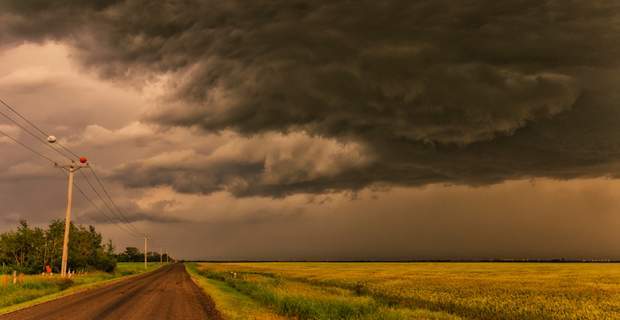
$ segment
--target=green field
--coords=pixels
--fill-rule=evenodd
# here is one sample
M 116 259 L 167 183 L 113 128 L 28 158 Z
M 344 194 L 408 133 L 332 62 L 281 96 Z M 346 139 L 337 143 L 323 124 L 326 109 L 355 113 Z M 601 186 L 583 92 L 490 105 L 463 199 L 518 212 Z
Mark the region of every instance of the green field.
M 116 279 L 123 277 L 141 273 L 145 271 L 143 263 L 118 263 L 115 273 L 93 272 L 83 275 L 77 275 L 69 279 L 63 279 L 56 275 L 48 277 L 37 275 L 25 275 L 23 284 L 3 286 L 0 282 L 0 314 L 12 311 L 16 309 L 28 306 L 34 302 L 40 302 L 68 294 Z M 159 267 L 159 263 L 149 263 L 148 268 L 149 271 Z
M 230 319 L 275 319 L 279 318 L 310 319 L 537 319 L 620 319 L 620 264 L 538 263 L 202 263 L 189 265 L 188 269 L 197 281 L 214 299 L 221 312 Z

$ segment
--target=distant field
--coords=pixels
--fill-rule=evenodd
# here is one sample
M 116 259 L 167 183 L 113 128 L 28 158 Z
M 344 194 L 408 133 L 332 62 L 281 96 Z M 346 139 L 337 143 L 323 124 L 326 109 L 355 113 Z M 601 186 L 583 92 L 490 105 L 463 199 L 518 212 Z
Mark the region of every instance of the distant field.
M 484 263 L 202 263 L 187 266 L 198 282 L 214 299 L 220 311 L 231 319 L 268 319 L 287 318 L 310 319 L 543 319 L 620 319 L 620 264 Z
M 115 273 L 93 272 L 83 275 L 76 275 L 69 280 L 60 278 L 57 274 L 52 277 L 47 277 L 36 275 L 31 275 L 25 276 L 23 284 L 14 285 L 10 284 L 6 286 L 0 285 L 0 314 L 13 310 L 15 305 L 32 301 L 36 299 L 44 299 L 59 296 L 93 285 L 125 276 L 141 273 L 145 271 L 143 263 L 118 263 Z M 158 263 L 149 263 L 148 270 L 152 270 L 160 266 Z

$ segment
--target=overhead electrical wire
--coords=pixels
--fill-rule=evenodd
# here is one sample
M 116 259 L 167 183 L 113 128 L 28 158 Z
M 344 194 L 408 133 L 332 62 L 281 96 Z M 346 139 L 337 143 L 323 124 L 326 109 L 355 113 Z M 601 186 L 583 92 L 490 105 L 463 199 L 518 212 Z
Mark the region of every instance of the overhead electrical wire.
M 108 215 L 105 211 L 100 209 L 100 208 L 87 194 L 74 179 L 73 185 L 87 202 L 99 213 L 111 224 L 117 226 L 121 231 L 127 232 L 131 235 L 135 237 L 135 235 L 122 224 L 117 221 L 113 218 Z M 58 169 L 66 176 L 67 172 L 61 168 Z
M 0 97 L 0 103 L 1 103 L 7 108 L 27 123 L 37 131 L 42 134 L 44 138 L 46 138 L 50 136 L 50 135 L 35 124 L 29 120 L 9 104 L 2 99 Z M 75 153 L 60 143 L 58 142 L 54 144 L 59 146 L 64 150 L 76 158 L 80 157 Z
M 91 199 L 87 195 L 83 190 L 78 184 L 74 182 L 74 185 L 78 191 L 90 204 L 95 210 L 105 217 L 107 221 L 111 224 L 115 225 L 121 230 L 128 233 L 132 236 L 134 237 L 141 238 L 141 235 L 137 235 L 135 234 L 130 230 L 126 228 L 126 226 L 121 223 L 120 223 L 113 218 L 106 214 L 105 211 L 101 210 L 99 206 L 97 206 L 95 202 Z
M 122 210 L 118 207 L 112 198 L 102 182 L 102 181 L 96 173 L 92 166 L 87 167 L 91 172 L 95 178 L 97 182 L 109 200 L 116 209 L 122 220 L 130 226 L 138 233 L 141 233 L 137 229 L 129 220 L 125 215 Z
M 95 187 L 93 185 L 86 175 L 81 171 L 79 171 L 81 175 L 84 180 L 95 194 L 101 199 L 102 197 Z M 123 225 L 127 228 L 126 230 L 130 233 L 131 233 L 135 236 L 142 236 L 142 234 L 141 233 L 137 231 L 133 225 L 127 224 L 128 225 Z M 104 201 L 104 204 L 110 212 L 114 215 L 116 215 L 116 219 L 118 219 L 122 221 L 122 219 L 119 219 L 118 213 L 117 213 L 110 207 L 109 203 Z M 133 227 L 131 228 L 127 227 L 129 226 Z
M 95 177 L 97 182 L 109 200 L 112 204 L 120 218 L 123 222 L 128 224 L 136 233 L 140 233 L 138 229 L 134 226 L 116 204 L 105 187 L 93 168 L 89 165 L 88 168 Z M 37 131 L 46 137 L 50 136 L 49 134 L 35 124 L 20 113 L 14 108 L 6 102 L 0 98 L 0 102 L 6 107 L 31 126 Z M 54 143 L 60 146 L 64 150 L 72 155 L 76 158 L 80 158 L 77 154 L 68 148 L 63 145 L 59 143 Z M 1 112 L 0 113 L 4 116 L 21 127 L 24 130 L 29 132 L 33 137 L 38 138 L 34 134 L 30 132 L 15 121 Z M 46 146 L 50 147 L 64 156 L 70 160 L 74 160 L 68 157 L 58 150 L 54 148 L 44 141 L 42 141 Z M 105 204 L 105 200 L 101 197 L 100 198 Z
M 108 222 L 116 225 L 122 230 L 130 234 L 135 237 L 141 237 L 141 234 L 136 235 L 136 233 L 128 229 L 124 228 L 123 229 L 124 225 L 119 223 L 109 216 L 97 206 L 93 200 L 88 197 L 81 187 L 74 180 L 74 186 L 78 191 L 95 209 L 98 212 L 107 218 Z M 55 165 L 56 163 L 55 161 L 41 153 L 32 148 L 4 131 L 0 130 L 0 134 L 8 138 L 29 151 L 45 160 L 46 160 Z M 66 171 L 61 168 L 57 168 L 62 172 L 66 174 Z
M 32 152 L 36 155 L 52 163 L 53 164 L 57 163 L 52 159 L 30 147 L 29 146 L 13 137 L 0 129 L 0 134 L 8 138 L 19 145 Z
M 105 216 L 111 222 L 115 224 L 120 228 L 135 237 L 142 237 L 146 234 L 140 232 L 129 220 L 116 204 L 107 190 L 99 177 L 90 165 L 88 167 L 106 196 L 105 198 L 99 193 L 84 173 L 82 175 L 84 179 L 95 193 L 99 199 L 117 218 L 111 217 L 97 206 L 93 200 L 87 196 L 86 192 L 74 181 L 74 185 L 78 191 L 97 211 Z M 27 128 L 22 124 L 5 113 L 0 110 L 0 115 L 9 120 L 31 136 L 38 142 L 43 144 L 63 157 L 73 162 L 74 158 L 79 159 L 80 157 L 74 152 L 60 143 L 56 143 L 64 152 L 54 147 L 43 138 L 51 136 L 20 113 L 14 108 L 0 98 L 0 103 L 10 110 L 44 137 L 39 136 Z M 56 166 L 58 162 L 15 138 L 4 131 L 0 130 L 0 134 L 6 137 L 38 156 L 50 162 Z M 66 153 L 71 154 L 68 157 Z M 65 170 L 58 168 L 64 172 Z
M 36 141 L 42 144 L 61 155 L 63 157 L 69 160 L 73 160 L 73 159 L 54 147 L 49 143 L 36 134 L 31 131 L 23 125 L 16 120 L 12 118 L 5 113 L 1 111 L 0 110 L 0 115 L 12 122 L 17 126 L 34 138 Z
M 3 105 L 14 113 L 16 114 L 23 120 L 34 128 L 43 135 L 45 136 L 49 136 L 48 134 L 43 131 L 37 126 L 30 121 L 22 115 L 2 99 L 0 97 L 0 103 L 4 104 Z

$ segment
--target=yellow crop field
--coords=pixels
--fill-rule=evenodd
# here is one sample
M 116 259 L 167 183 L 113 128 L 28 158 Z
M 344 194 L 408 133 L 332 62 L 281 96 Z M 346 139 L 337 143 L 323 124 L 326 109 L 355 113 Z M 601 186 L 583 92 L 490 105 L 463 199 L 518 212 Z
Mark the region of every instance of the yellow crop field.
M 245 311 L 228 315 L 233 319 L 277 318 L 316 319 L 554 319 L 620 319 L 620 264 L 552 263 L 202 263 L 189 265 L 190 271 L 208 293 L 214 297 L 219 308 L 227 315 L 226 310 L 234 310 L 235 301 L 244 300 Z

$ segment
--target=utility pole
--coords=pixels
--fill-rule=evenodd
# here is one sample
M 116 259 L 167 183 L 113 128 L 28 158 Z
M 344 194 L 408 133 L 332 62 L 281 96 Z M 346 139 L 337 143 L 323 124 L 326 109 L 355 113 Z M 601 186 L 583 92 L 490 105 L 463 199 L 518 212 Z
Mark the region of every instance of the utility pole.
M 68 171 L 69 175 L 68 176 L 67 203 L 65 221 L 65 226 L 63 244 L 63 248 L 61 266 L 61 277 L 66 277 L 67 275 L 68 258 L 69 244 L 70 232 L 73 189 L 74 173 L 80 169 L 87 166 L 87 159 L 84 157 L 80 157 L 80 163 L 78 164 L 73 161 L 70 165 L 58 166 Z M 53 143 L 49 138 L 50 143 Z
M 145 271 L 147 268 L 147 253 L 148 255 L 147 246 L 147 239 L 148 239 L 146 235 L 144 237 L 144 265 Z
M 163 264 L 163 248 L 160 248 L 160 265 Z

